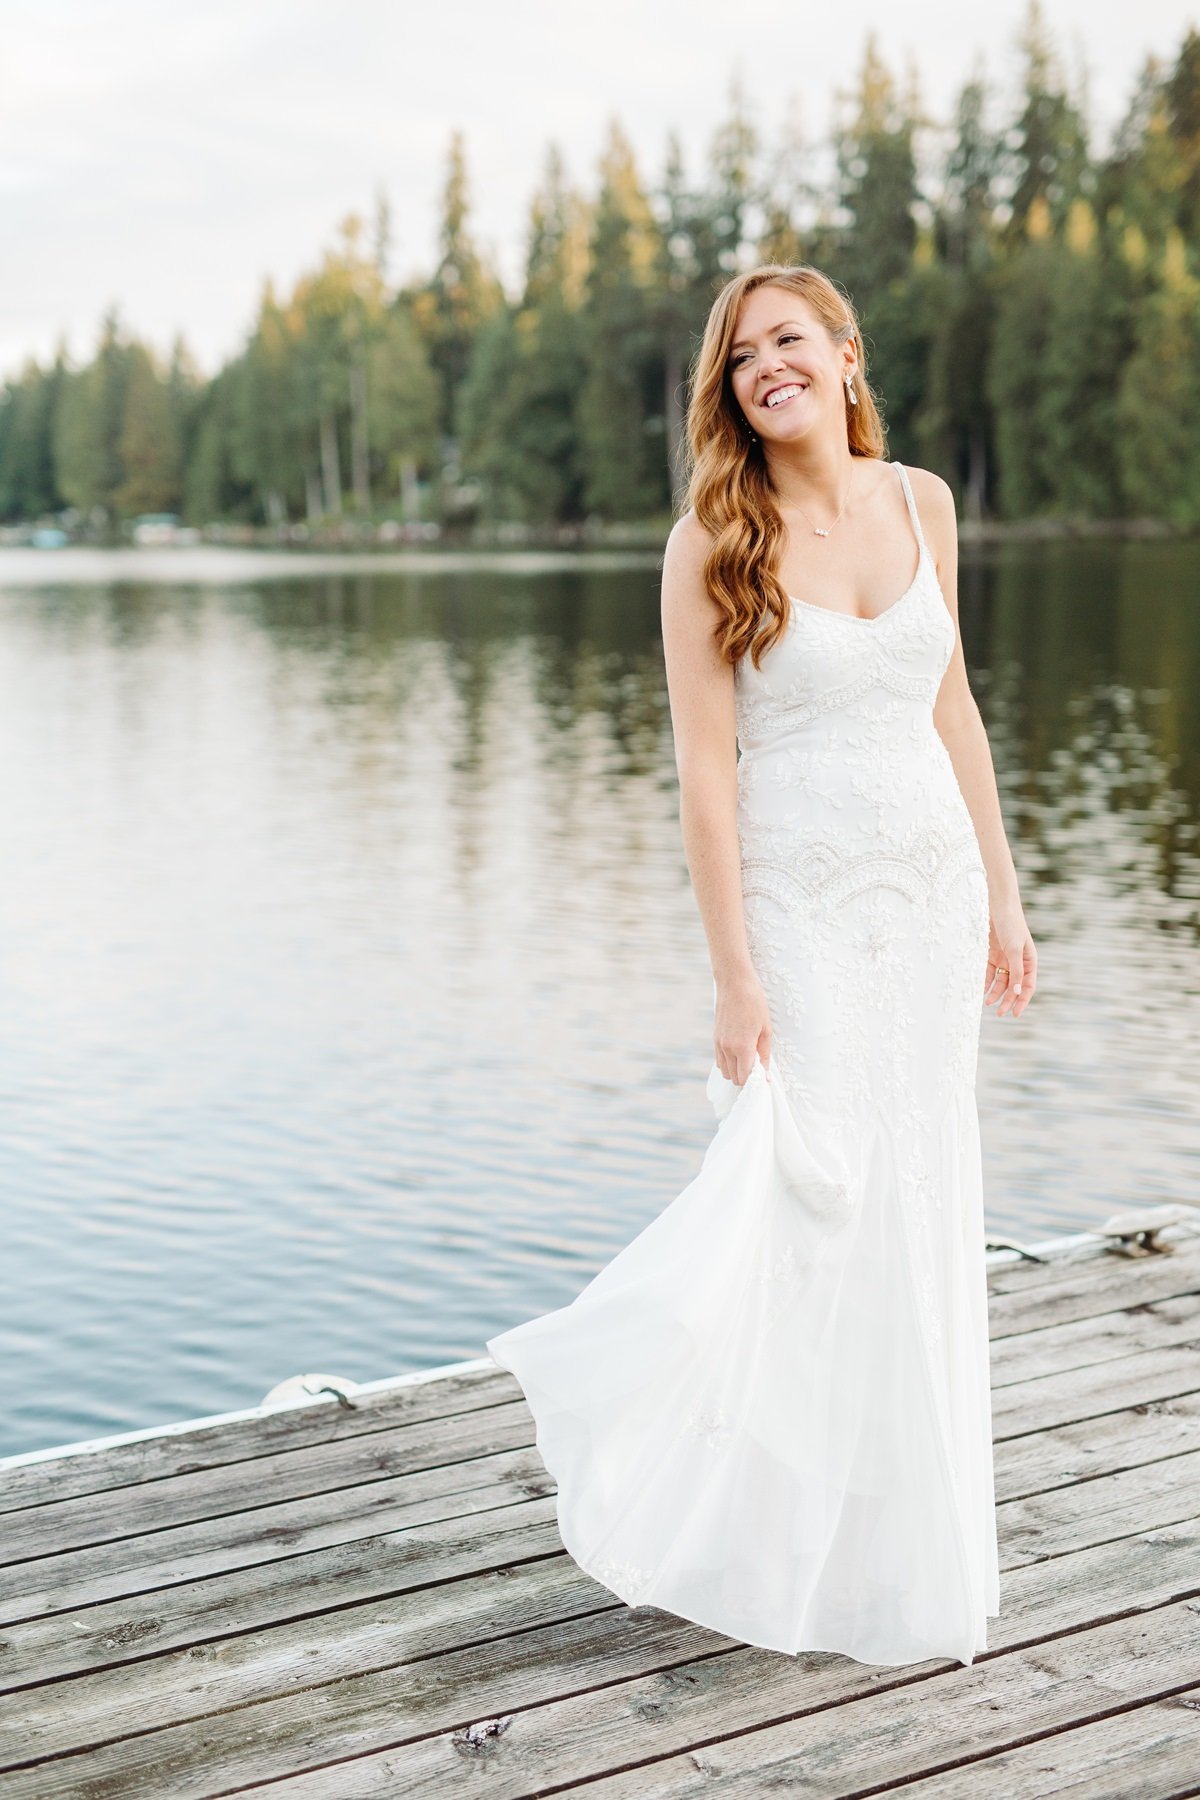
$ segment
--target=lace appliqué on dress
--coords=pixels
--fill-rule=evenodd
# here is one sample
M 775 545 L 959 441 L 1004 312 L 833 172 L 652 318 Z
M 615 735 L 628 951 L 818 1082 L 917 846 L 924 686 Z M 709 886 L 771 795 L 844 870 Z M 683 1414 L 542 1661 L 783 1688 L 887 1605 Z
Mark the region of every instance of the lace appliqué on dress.
M 649 1586 L 651 1576 L 650 1572 L 632 1563 L 613 1560 L 603 1560 L 593 1563 L 591 1573 L 600 1581 L 629 1605 L 638 1606 L 641 1596 Z
M 933 1273 L 942 1197 L 937 1134 L 948 1109 L 973 1096 L 988 929 L 986 874 L 973 824 L 931 712 L 956 638 L 905 482 L 906 497 L 921 548 L 917 577 L 901 602 L 871 622 L 795 605 L 787 631 L 755 670 L 746 657 L 738 665 L 736 687 L 739 746 L 737 819 L 748 943 L 772 1011 L 772 1058 L 798 1111 L 850 1143 L 863 1141 L 872 1116 L 885 1117 L 896 1160 L 897 1197 L 908 1223 L 916 1300 L 931 1347 L 940 1350 L 942 1304 Z
M 725 1412 L 720 1407 L 704 1406 L 694 1408 L 688 1417 L 685 1427 L 686 1431 L 702 1440 L 709 1449 L 720 1450 L 728 1445 L 731 1427 Z

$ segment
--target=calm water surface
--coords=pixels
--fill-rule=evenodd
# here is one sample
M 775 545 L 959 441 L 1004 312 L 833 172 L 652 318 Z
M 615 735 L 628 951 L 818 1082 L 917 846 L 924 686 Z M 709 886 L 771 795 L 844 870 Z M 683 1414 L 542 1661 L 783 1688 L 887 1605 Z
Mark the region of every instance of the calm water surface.
M 0 1372 L 0 1454 L 252 1404 L 287 1375 L 317 1370 L 365 1380 L 482 1353 L 488 1334 L 567 1300 L 695 1175 L 714 1123 L 703 1089 L 711 1060 L 711 974 L 683 857 L 658 620 L 656 559 L 528 559 L 490 570 L 466 559 L 332 565 L 223 555 L 0 555 L 0 1002 Z M 979 1078 L 989 1229 L 1031 1240 L 1096 1224 L 1118 1205 L 1197 1195 L 1200 1034 L 1200 544 L 1015 546 L 963 561 L 961 620 L 1041 963 L 1039 996 L 1021 1021 L 983 1016 Z

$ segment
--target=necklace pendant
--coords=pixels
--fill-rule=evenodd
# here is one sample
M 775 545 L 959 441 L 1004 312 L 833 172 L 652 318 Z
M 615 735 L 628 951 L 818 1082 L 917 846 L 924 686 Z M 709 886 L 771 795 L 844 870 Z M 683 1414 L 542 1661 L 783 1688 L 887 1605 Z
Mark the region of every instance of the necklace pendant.
M 814 527 L 814 532 L 818 535 L 825 537 L 827 537 L 831 528 L 824 528 Z

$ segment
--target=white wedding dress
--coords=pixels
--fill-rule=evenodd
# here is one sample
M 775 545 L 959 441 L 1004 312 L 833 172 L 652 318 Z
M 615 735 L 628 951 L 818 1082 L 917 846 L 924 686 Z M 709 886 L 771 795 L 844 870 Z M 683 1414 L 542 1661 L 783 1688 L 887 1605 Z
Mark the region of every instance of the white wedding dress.
M 737 665 L 738 822 L 748 942 L 772 1015 L 772 1052 L 739 1089 L 712 1066 L 707 1088 L 719 1121 L 696 1178 L 568 1304 L 489 1340 L 490 1357 L 519 1379 L 535 1422 L 538 1449 L 557 1486 L 559 1532 L 576 1563 L 631 1606 L 649 1605 L 771 1651 L 834 1650 L 874 1665 L 975 1658 L 998 1603 L 982 1195 L 975 1076 L 988 936 L 987 883 L 975 831 L 931 710 L 956 640 L 904 469 L 896 464 L 920 553 L 915 578 L 888 611 L 866 620 L 793 599 L 789 626 L 755 671 L 748 655 Z

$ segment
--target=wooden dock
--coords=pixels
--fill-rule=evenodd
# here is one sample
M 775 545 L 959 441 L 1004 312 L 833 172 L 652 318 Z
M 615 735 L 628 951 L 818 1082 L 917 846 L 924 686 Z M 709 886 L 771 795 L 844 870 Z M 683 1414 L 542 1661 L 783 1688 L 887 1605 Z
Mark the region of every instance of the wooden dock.
M 584 1790 L 594 1800 L 788 1793 L 814 1797 L 891 1793 L 949 1800 L 1070 1794 L 1088 1800 L 1157 1800 L 1200 1793 L 1200 1234 L 1167 1234 L 1174 1251 L 1135 1260 L 1075 1239 L 1044 1263 L 989 1259 L 1002 1610 L 977 1661 L 875 1668 L 826 1652 L 791 1658 L 749 1648 L 649 1607 L 632 1611 L 576 1569 L 558 1540 L 552 1484 L 533 1446 L 532 1422 L 513 1379 L 486 1360 L 357 1390 L 350 1408 L 333 1400 L 251 1413 L 0 1462 L 0 1795 L 5 1800 L 192 1800 L 238 1793 L 304 1800 L 477 1794 L 492 1800 Z

